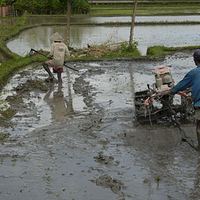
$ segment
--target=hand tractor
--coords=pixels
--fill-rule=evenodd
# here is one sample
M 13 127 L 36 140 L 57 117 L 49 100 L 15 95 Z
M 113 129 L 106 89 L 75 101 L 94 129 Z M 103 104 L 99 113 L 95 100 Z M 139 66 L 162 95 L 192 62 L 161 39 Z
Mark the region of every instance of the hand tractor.
M 177 124 L 184 123 L 189 123 L 194 122 L 195 118 L 195 111 L 193 107 L 192 98 L 192 92 L 190 88 L 184 91 L 181 91 L 178 93 L 179 97 L 177 95 L 173 95 L 169 93 L 170 89 L 174 86 L 174 81 L 172 77 L 171 71 L 169 67 L 165 66 L 160 68 L 155 69 L 154 73 L 155 77 L 155 83 L 151 87 L 147 83 L 147 89 L 143 91 L 139 91 L 135 93 L 135 112 L 137 121 L 141 123 L 150 122 L 154 121 L 155 122 L 160 122 L 164 121 L 169 120 Z

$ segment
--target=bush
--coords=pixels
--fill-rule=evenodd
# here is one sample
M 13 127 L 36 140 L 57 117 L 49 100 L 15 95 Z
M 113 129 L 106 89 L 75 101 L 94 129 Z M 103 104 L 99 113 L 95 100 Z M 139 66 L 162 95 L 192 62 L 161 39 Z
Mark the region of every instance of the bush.
M 72 13 L 75 14 L 85 14 L 89 13 L 90 9 L 90 5 L 87 0 L 73 0 L 72 3 Z
M 63 0 L 46 0 L 41 2 L 40 0 L 34 0 L 36 1 L 30 0 L 17 0 L 14 4 L 15 9 L 20 17 L 26 10 L 29 14 L 62 14 L 66 13 L 67 9 L 67 1 Z
M 133 52 L 137 50 L 138 42 L 136 41 L 132 44 L 130 46 L 128 42 L 125 42 L 121 44 L 121 51 L 122 53 L 129 52 Z
M 30 14 L 65 14 L 67 11 L 67 0 L 42 0 L 44 1 L 38 0 L 17 0 L 14 4 L 14 6 L 17 12 L 20 16 L 26 11 Z M 87 0 L 72 0 L 72 13 L 75 14 L 87 14 L 90 10 L 90 5 Z
M 148 47 L 147 51 L 147 55 L 150 56 L 159 56 L 164 54 L 165 47 L 163 46 L 151 46 L 153 47 Z

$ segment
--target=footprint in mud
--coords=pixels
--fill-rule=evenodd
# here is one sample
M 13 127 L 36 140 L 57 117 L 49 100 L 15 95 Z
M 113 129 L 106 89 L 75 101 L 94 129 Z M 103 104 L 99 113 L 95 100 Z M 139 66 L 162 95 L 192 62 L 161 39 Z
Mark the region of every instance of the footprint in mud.
M 99 155 L 94 157 L 95 161 L 96 162 L 101 163 L 107 165 L 113 165 L 118 166 L 120 162 L 119 161 L 115 161 L 114 163 L 114 157 L 112 156 L 107 156 L 102 154 L 104 153 L 100 152 L 97 154 Z
M 106 174 L 105 175 L 101 175 L 100 177 L 95 180 L 92 180 L 92 182 L 96 183 L 97 186 L 100 186 L 106 188 L 110 188 L 112 192 L 117 193 L 123 189 L 125 189 L 128 187 L 126 186 L 125 186 L 123 182 L 114 178 L 113 180 L 112 177 Z
M 20 84 L 16 87 L 14 89 L 17 93 L 24 94 L 22 93 L 26 92 L 30 93 L 30 91 L 35 90 L 39 90 L 43 92 L 47 92 L 48 91 L 48 87 L 44 84 L 43 83 L 43 82 L 39 80 L 35 80 L 29 79 L 25 82 L 26 83 Z

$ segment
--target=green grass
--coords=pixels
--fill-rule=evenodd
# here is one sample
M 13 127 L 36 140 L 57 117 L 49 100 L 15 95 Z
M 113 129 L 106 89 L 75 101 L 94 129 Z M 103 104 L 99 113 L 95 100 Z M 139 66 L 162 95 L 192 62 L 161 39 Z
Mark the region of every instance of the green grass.
M 45 60 L 44 57 L 40 56 L 34 56 L 30 58 L 27 56 L 25 57 L 15 56 L 10 59 L 9 59 L 5 62 L 1 64 L 0 69 L 0 86 L 3 86 L 7 80 L 7 76 L 8 77 L 14 73 L 12 72 L 14 72 L 19 69 L 32 63 L 33 62 L 41 62 Z
M 155 57 L 164 55 L 172 53 L 176 51 L 192 50 L 196 49 L 200 49 L 200 46 L 195 46 L 179 47 L 173 47 L 157 46 L 151 46 L 153 47 L 148 47 L 147 52 L 147 56 L 155 56 Z
M 10 39 L 18 34 L 23 30 L 31 27 L 26 25 L 26 18 L 27 17 L 23 16 L 21 17 L 10 17 L 0 18 L 3 22 L 0 27 L 0 53 L 3 58 L 3 63 L 1 60 L 0 71 L 0 89 L 6 83 L 9 76 L 11 75 L 17 70 L 23 67 L 28 65 L 33 62 L 41 62 L 45 60 L 43 56 L 34 56 L 30 58 L 28 57 L 30 56 L 22 57 L 14 53 L 10 52 L 6 46 L 6 42 Z
M 164 4 L 166 3 L 160 4 L 146 4 L 138 3 L 136 15 L 162 15 L 160 14 L 166 15 L 184 15 L 183 10 L 188 11 L 184 14 L 190 13 L 191 14 L 195 14 L 199 15 L 199 11 L 200 3 L 198 4 L 190 4 L 186 3 L 178 4 L 173 3 L 169 4 Z M 133 4 L 127 5 L 113 4 L 111 5 L 93 5 L 90 12 L 90 15 L 95 16 L 105 16 L 103 15 L 110 16 L 117 16 L 121 15 L 128 16 L 132 15 L 133 9 Z

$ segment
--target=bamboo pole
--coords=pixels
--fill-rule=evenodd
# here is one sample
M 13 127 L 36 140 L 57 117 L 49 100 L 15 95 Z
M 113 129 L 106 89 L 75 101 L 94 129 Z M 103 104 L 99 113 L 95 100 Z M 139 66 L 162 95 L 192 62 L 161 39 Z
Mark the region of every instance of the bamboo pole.
M 132 20 L 130 32 L 130 35 L 129 46 L 131 46 L 133 42 L 133 33 L 134 29 L 135 19 L 137 8 L 137 6 L 138 0 L 133 0 L 134 5 L 133 9 Z

